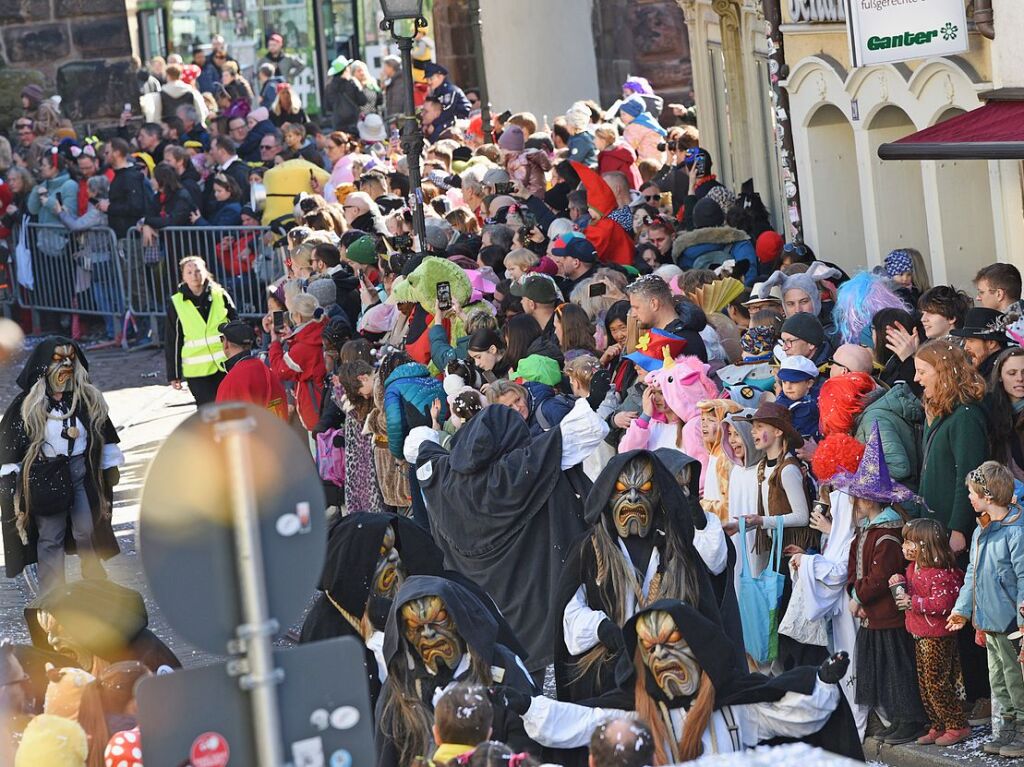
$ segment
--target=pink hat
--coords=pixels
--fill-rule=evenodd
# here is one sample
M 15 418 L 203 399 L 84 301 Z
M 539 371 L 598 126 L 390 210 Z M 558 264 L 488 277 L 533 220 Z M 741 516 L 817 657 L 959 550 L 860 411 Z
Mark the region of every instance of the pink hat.
M 498 140 L 498 144 L 501 149 L 511 152 L 522 152 L 525 147 L 525 136 L 522 128 L 517 125 L 509 125 L 503 131 Z

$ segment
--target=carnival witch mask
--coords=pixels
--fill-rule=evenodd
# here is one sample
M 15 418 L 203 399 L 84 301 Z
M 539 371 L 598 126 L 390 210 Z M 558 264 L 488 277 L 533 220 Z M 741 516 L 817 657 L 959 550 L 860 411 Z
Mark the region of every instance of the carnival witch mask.
M 690 697 L 697 693 L 700 682 L 701 670 L 693 653 L 678 628 L 671 614 L 664 611 L 653 611 L 641 615 L 636 622 L 637 639 L 642 661 L 660 689 L 669 699 Z
M 465 644 L 456 627 L 454 621 L 440 597 L 431 595 L 415 599 L 402 606 L 401 613 L 403 631 L 406 639 L 415 650 L 430 673 L 436 674 L 444 667 L 453 672 L 458 666 L 466 650 Z
M 389 600 L 393 599 L 401 585 L 405 581 L 407 574 L 401 560 L 399 552 L 395 545 L 396 537 L 393 527 L 388 524 L 380 548 L 380 554 L 373 578 L 371 589 L 371 597 L 383 598 Z
M 624 467 L 617 480 L 610 499 L 611 503 L 612 518 L 616 531 L 621 538 L 633 536 L 645 538 L 650 535 L 654 527 L 656 513 L 660 505 L 660 493 L 654 482 L 654 466 L 649 458 L 641 456 L 629 461 Z
M 68 392 L 72 387 L 74 368 L 76 361 L 76 352 L 74 346 L 69 344 L 55 347 L 46 373 L 48 389 L 51 393 Z

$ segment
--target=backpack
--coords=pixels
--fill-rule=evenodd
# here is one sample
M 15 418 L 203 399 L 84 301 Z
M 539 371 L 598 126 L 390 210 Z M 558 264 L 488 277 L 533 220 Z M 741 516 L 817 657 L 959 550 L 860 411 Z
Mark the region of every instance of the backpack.
M 706 252 L 697 257 L 690 268 L 696 270 L 714 269 L 721 266 L 727 261 L 732 259 L 731 251 L 735 243 L 731 243 L 726 247 Z
M 338 487 L 343 487 L 345 479 L 344 433 L 342 428 L 327 430 L 316 435 L 316 462 L 321 479 Z

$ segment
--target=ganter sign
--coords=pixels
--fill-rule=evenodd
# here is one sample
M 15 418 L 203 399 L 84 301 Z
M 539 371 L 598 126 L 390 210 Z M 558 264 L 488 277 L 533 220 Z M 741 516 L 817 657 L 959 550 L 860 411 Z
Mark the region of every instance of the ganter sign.
M 965 0 L 843 0 L 846 4 L 853 67 L 961 53 L 969 49 Z

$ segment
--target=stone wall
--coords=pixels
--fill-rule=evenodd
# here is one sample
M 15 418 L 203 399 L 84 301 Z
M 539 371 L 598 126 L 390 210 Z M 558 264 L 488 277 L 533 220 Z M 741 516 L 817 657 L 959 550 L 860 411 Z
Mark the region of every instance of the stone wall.
M 126 101 L 133 101 L 138 92 L 131 56 L 131 46 L 124 0 L 0 0 L 0 127 L 7 128 L 20 111 L 20 90 L 29 82 L 39 83 L 47 94 L 58 93 L 62 98 L 62 112 L 76 123 L 116 119 Z
M 692 104 L 692 71 L 687 30 L 682 11 L 673 0 L 595 0 L 593 24 L 602 104 L 606 106 L 621 97 L 621 87 L 627 76 L 636 75 L 647 78 L 657 93 L 668 103 Z

